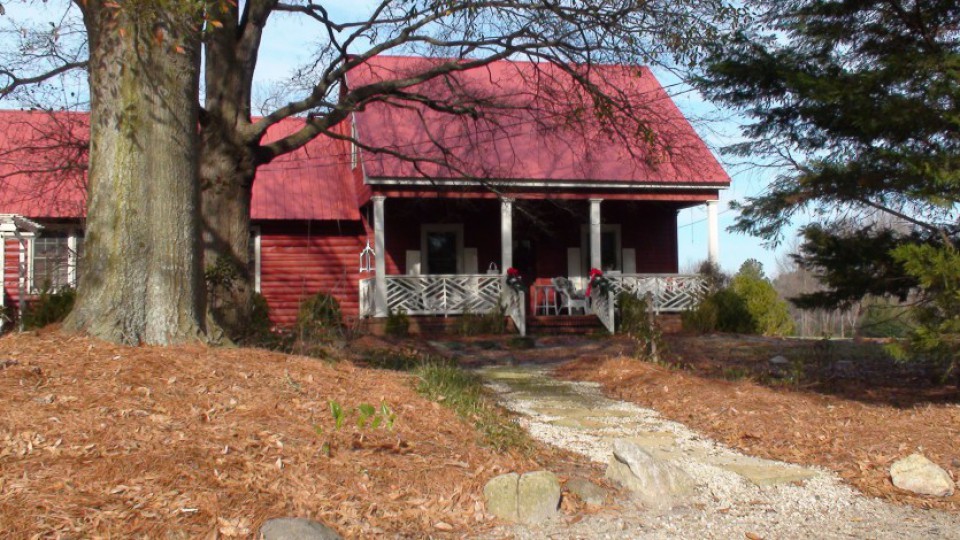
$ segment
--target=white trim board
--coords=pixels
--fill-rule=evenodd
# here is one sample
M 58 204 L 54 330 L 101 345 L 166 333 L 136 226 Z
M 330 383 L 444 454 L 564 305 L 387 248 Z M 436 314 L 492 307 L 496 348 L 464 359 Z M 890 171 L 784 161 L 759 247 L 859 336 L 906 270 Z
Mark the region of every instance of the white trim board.
M 549 188 L 606 189 L 643 190 L 666 191 L 678 189 L 689 190 L 704 190 L 708 191 L 729 189 L 729 184 L 682 184 L 649 182 L 643 183 L 619 181 L 553 181 L 496 179 L 484 180 L 462 179 L 433 179 L 413 178 L 409 179 L 391 178 L 377 178 L 365 177 L 365 182 L 370 185 L 394 186 L 403 185 L 437 187 L 450 186 L 483 186 Z

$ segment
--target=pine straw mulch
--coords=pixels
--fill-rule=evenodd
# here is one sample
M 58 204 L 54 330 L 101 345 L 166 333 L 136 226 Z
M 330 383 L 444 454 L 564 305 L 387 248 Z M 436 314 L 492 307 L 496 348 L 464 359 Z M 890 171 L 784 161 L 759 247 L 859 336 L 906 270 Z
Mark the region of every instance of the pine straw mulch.
M 560 367 L 556 373 L 564 378 L 600 382 L 607 394 L 658 410 L 666 417 L 685 424 L 717 440 L 749 454 L 801 464 L 815 464 L 834 471 L 865 494 L 916 507 L 960 511 L 960 489 L 950 498 L 920 497 L 892 486 L 888 470 L 892 462 L 918 450 L 948 471 L 956 481 L 960 472 L 960 404 L 955 387 L 944 387 L 906 380 L 903 385 L 876 375 L 876 370 L 867 370 L 875 380 L 858 379 L 823 385 L 803 385 L 791 388 L 760 384 L 760 379 L 723 380 L 717 377 L 729 358 L 740 368 L 751 363 L 765 365 L 772 348 L 757 346 L 757 338 L 676 337 L 669 340 L 666 360 L 675 363 L 670 368 L 621 356 L 579 358 Z M 816 345 L 790 341 L 773 343 L 775 349 L 812 347 Z M 753 357 L 737 347 L 754 350 Z
M 322 520 L 349 537 L 396 535 L 411 537 L 456 536 L 484 530 L 494 524 L 483 512 L 482 485 L 495 474 L 541 468 L 530 455 L 498 454 L 483 446 L 475 429 L 447 410 L 416 395 L 409 375 L 361 368 L 349 362 L 331 363 L 255 349 L 214 349 L 198 346 L 169 348 L 123 347 L 48 330 L 37 334 L 12 335 L 0 339 L 0 529 L 6 538 L 53 537 L 149 537 L 184 538 L 249 537 L 269 517 L 300 516 Z M 386 403 L 398 415 L 393 429 L 357 429 L 352 416 L 340 431 L 334 430 L 328 399 L 352 409 L 361 402 Z M 330 442 L 331 456 L 325 458 L 322 443 Z M 540 460 L 551 460 L 550 452 L 540 453 Z

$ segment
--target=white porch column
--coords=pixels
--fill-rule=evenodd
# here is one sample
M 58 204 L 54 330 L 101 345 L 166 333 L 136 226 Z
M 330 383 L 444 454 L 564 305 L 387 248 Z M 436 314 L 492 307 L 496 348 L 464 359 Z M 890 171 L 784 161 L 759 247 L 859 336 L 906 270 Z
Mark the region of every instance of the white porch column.
M 601 232 L 601 215 L 600 206 L 603 199 L 590 199 L 590 228 L 589 232 L 590 244 L 590 268 L 602 269 Z
M 513 267 L 512 214 L 514 199 L 508 198 L 501 198 L 501 272 L 505 274 L 507 269 Z
M 715 264 L 719 264 L 719 237 L 718 214 L 718 201 L 706 201 L 707 214 L 708 234 L 708 262 Z
M 386 317 L 388 314 L 387 295 L 386 272 L 386 258 L 384 224 L 384 208 L 385 196 L 381 195 L 376 195 L 372 197 L 374 209 L 375 263 L 375 289 L 374 293 L 375 311 L 375 317 Z

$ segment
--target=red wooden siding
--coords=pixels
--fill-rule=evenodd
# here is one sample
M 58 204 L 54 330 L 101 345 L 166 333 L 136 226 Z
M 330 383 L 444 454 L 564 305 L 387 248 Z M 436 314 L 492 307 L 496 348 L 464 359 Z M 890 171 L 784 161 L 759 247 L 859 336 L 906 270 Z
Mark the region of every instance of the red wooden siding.
M 677 211 L 680 207 L 675 205 L 647 203 L 630 203 L 619 201 L 604 201 L 600 207 L 603 224 L 621 224 L 621 247 L 636 249 L 636 272 L 641 273 L 674 273 L 678 272 Z
M 358 315 L 359 254 L 366 242 L 366 234 L 361 222 L 261 222 L 260 227 L 261 293 L 269 304 L 272 322 L 282 326 L 289 326 L 295 322 L 300 303 L 306 298 L 318 292 L 325 292 L 334 296 L 338 301 L 345 317 L 352 318 Z

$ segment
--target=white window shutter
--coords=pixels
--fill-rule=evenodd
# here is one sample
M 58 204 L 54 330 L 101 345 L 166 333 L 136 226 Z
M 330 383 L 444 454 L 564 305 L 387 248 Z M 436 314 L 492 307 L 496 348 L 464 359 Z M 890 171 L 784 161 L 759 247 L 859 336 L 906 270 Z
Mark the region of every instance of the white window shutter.
M 633 248 L 624 248 L 622 251 L 622 272 L 625 274 L 636 274 L 636 250 Z
M 464 262 L 464 274 L 477 274 L 479 273 L 477 248 L 464 248 L 463 252 Z
M 581 255 L 581 250 L 577 247 L 567 248 L 567 267 L 568 279 L 579 289 L 583 289 L 583 275 Z
M 406 250 L 406 262 L 405 267 L 408 275 L 421 275 L 421 252 L 418 250 Z

